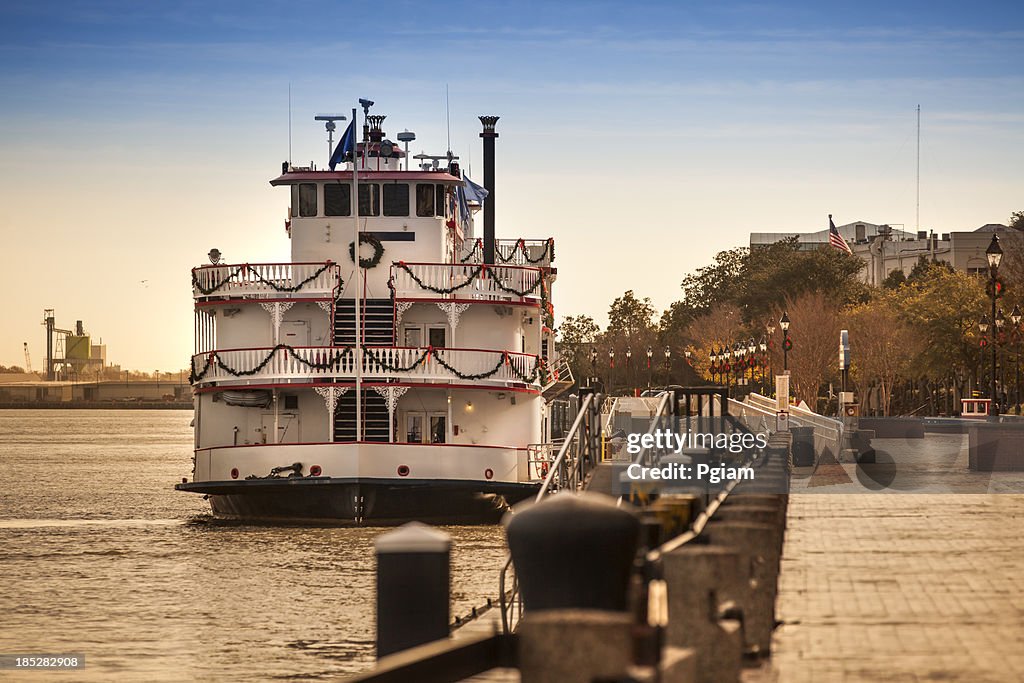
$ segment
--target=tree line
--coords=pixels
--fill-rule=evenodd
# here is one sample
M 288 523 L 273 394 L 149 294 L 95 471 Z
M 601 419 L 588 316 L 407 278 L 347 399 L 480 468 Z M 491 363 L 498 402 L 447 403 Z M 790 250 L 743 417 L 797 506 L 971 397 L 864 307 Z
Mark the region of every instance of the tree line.
M 744 247 L 719 252 L 712 263 L 682 277 L 680 298 L 660 313 L 649 300 L 629 290 L 612 302 L 604 330 L 588 315 L 566 317 L 558 331 L 558 348 L 578 380 L 596 375 L 610 392 L 624 393 L 650 385 L 711 383 L 711 350 L 743 340 L 766 341 L 768 361 L 777 374 L 783 366 L 782 334 L 778 322 L 783 310 L 789 314 L 792 346 L 788 359 L 793 395 L 817 410 L 826 411 L 839 386 L 838 350 L 840 329 L 849 329 L 851 349 L 850 379 L 865 412 L 877 414 L 948 414 L 959 411 L 959 399 L 976 391 L 987 397 L 990 348 L 983 348 L 979 320 L 989 310 L 988 277 L 953 270 L 951 266 L 922 257 L 907 276 L 894 270 L 879 288 L 862 283 L 858 276 L 866 264 L 858 257 L 827 246 L 808 251 L 794 237 L 752 250 Z M 1024 212 L 1013 213 L 1009 232 L 999 233 L 1004 254 L 999 273 L 1007 288 L 997 303 L 1008 319 L 997 340 L 999 386 L 1012 405 L 1016 396 L 1017 349 L 1021 331 L 1008 320 L 1013 307 L 1024 302 Z

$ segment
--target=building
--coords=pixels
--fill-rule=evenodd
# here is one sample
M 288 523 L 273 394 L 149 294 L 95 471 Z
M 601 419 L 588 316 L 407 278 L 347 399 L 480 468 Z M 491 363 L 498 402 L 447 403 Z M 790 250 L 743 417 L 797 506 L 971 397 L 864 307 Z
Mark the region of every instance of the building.
M 987 260 L 985 254 L 993 232 L 1018 232 L 1002 224 L 986 224 L 972 231 L 961 231 L 937 234 L 929 231 L 909 232 L 888 226 L 859 221 L 836 227 L 854 253 L 865 262 L 860 279 L 867 284 L 879 286 L 893 271 L 901 271 L 907 276 L 922 256 L 935 261 L 949 263 L 954 269 L 970 273 L 987 273 Z M 829 246 L 829 229 L 811 233 L 784 232 L 780 233 L 750 233 L 750 249 L 763 247 L 785 239 L 797 237 L 800 250 L 812 250 Z

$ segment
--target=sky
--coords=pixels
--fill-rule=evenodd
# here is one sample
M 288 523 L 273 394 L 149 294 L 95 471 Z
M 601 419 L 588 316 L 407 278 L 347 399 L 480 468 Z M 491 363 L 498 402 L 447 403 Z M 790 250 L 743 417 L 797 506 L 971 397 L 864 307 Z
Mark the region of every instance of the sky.
M 1001 221 L 1024 206 L 1024 9 L 1020 2 L 556 2 L 159 2 L 40 2 L 0 4 L 0 279 L 7 295 L 0 335 L 0 365 L 23 364 L 22 343 L 28 341 L 37 370 L 44 356 L 43 308 L 55 308 L 58 327 L 71 328 L 78 319 L 108 347 L 108 359 L 129 369 L 173 371 L 186 366 L 192 347 L 191 270 L 216 246 L 230 262 L 287 261 L 290 249 L 282 226 L 289 201 L 286 190 L 268 186 L 289 154 L 288 91 L 291 87 L 293 162 L 327 162 L 326 136 L 314 113 L 351 110 L 360 96 L 375 100 L 390 133 L 409 128 L 418 135 L 410 151 L 445 152 L 447 88 L 452 148 L 479 183 L 482 177 L 478 114 L 497 114 L 497 237 L 556 238 L 555 315 L 589 314 L 603 324 L 610 302 L 629 288 L 662 309 L 680 297 L 682 276 L 710 262 L 717 252 L 747 244 L 749 232 L 821 230 L 832 213 L 838 225 L 860 220 L 949 233 Z M 920 223 L 916 211 L 916 106 L 921 105 Z

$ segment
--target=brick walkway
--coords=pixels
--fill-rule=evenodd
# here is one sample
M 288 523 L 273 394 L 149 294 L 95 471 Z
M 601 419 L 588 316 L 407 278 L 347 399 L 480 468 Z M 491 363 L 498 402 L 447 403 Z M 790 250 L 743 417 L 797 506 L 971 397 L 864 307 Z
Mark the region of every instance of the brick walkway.
M 983 682 L 1024 681 L 1024 495 L 958 494 L 844 494 L 804 493 L 791 496 L 788 528 L 781 573 L 778 616 L 783 623 L 775 633 L 773 658 L 759 671 L 747 671 L 743 679 L 749 683 L 811 681 L 958 681 Z

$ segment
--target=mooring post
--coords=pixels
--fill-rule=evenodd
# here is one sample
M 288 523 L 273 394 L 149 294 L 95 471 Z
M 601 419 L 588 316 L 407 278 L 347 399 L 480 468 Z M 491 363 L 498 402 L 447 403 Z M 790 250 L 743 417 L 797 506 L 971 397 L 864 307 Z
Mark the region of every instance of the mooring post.
M 450 620 L 450 557 L 451 539 L 449 535 L 418 522 L 411 522 L 395 530 L 383 534 L 376 539 L 375 548 L 377 559 L 377 654 L 378 658 L 416 646 L 448 637 Z
M 634 616 L 630 612 L 629 587 L 640 535 L 640 520 L 629 508 L 617 507 L 614 498 L 597 493 L 559 493 L 535 505 L 524 507 L 506 520 L 506 533 L 524 605 L 524 614 L 517 634 L 521 680 L 536 683 L 588 683 L 593 680 L 623 680 L 634 658 Z

